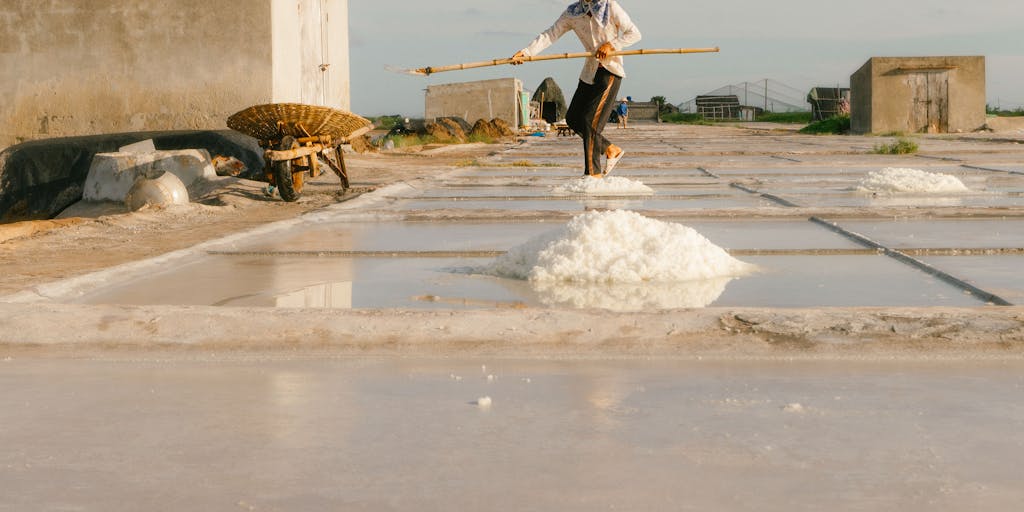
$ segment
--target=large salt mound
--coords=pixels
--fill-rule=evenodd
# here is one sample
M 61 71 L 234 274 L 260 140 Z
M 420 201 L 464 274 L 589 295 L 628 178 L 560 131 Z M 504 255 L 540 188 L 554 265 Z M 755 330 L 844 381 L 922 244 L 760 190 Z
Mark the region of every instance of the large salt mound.
M 883 193 L 953 193 L 968 192 L 969 190 L 958 178 L 948 175 L 905 168 L 886 168 L 880 171 L 872 171 L 858 185 L 857 190 L 862 192 Z
M 687 226 L 650 219 L 628 210 L 589 212 L 575 217 L 565 227 L 536 237 L 510 250 L 483 270 L 486 274 L 538 282 L 616 283 L 640 283 L 649 282 L 670 283 L 737 276 L 751 272 L 754 267 L 734 258 L 693 229 Z
M 566 184 L 551 188 L 554 195 L 619 195 L 642 194 L 653 194 L 654 190 L 639 181 L 631 180 L 623 177 L 609 176 L 602 178 L 596 178 L 584 176 Z

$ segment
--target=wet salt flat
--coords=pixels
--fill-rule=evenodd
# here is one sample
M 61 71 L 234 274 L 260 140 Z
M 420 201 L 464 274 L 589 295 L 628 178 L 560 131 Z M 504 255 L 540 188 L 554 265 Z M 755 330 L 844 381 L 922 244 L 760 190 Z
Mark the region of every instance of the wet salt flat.
M 264 238 L 232 244 L 223 252 L 262 253 L 268 254 L 290 251 L 314 253 L 322 251 L 372 251 L 395 252 L 438 251 L 505 251 L 524 240 L 553 229 L 562 221 L 547 221 L 491 222 L 468 221 L 458 222 L 335 222 L 319 223 L 286 233 L 276 238 Z M 690 218 L 666 220 L 695 228 L 713 242 L 727 249 L 784 249 L 800 250 L 857 248 L 856 243 L 802 220 L 781 220 L 757 219 L 742 223 L 727 220 Z
M 1024 219 L 918 219 L 861 221 L 853 220 L 841 222 L 843 226 L 895 248 L 1008 248 L 1019 249 L 1024 248 Z
M 979 300 L 919 271 L 908 272 L 903 264 L 882 255 L 833 256 L 744 256 L 739 259 L 759 266 L 756 273 L 740 277 L 669 283 L 621 284 L 531 283 L 479 274 L 489 258 L 386 258 L 214 256 L 85 295 L 73 302 L 107 304 L 253 306 L 333 308 L 394 308 L 437 309 L 523 306 L 597 308 L 628 311 L 712 306 L 795 307 L 844 306 L 979 306 Z
M 5 411 L 0 449 L 0 479 L 6 490 L 0 508 L 11 510 L 408 510 L 429 511 L 506 509 L 581 511 L 606 510 L 1016 510 L 1024 499 L 1018 467 L 1024 455 L 1024 369 L 1020 362 L 881 363 L 547 360 L 312 358 L 277 360 L 215 358 L 176 360 L 132 358 L 124 361 L 14 359 L 0 364 L 0 410 Z
M 886 138 L 775 136 L 694 137 L 687 127 L 642 126 L 608 134 L 647 163 L 627 160 L 615 175 L 643 180 L 654 192 L 601 198 L 554 196 L 551 188 L 579 177 L 571 168 L 438 168 L 438 178 L 386 189 L 308 215 L 170 255 L 34 289 L 28 304 L 5 317 L 14 345 L 0 354 L 0 510 L 677 510 L 714 511 L 1017 510 L 1024 499 L 1018 462 L 1024 458 L 1024 367 L 1016 341 L 1015 308 L 973 306 L 1024 302 L 1024 210 L 1012 192 L 1024 190 L 1024 174 L 970 170 L 936 159 L 871 155 L 870 148 Z M 973 190 L 966 194 L 930 193 L 874 197 L 849 190 L 874 170 L 915 167 L 955 175 Z M 532 139 L 499 155 L 501 160 L 579 163 L 574 139 Z M 928 139 L 921 146 L 938 154 L 990 162 L 1005 145 Z M 531 279 L 497 277 L 498 261 Z M 711 306 L 737 309 L 680 311 Z
M 1010 266 L 985 257 L 959 259 L 966 249 L 984 249 L 1003 255 L 1024 252 L 1024 175 L 973 168 L 972 158 L 989 165 L 1006 157 L 984 141 L 928 141 L 927 149 L 942 154 L 898 157 L 870 154 L 875 138 L 794 136 L 698 138 L 680 136 L 674 127 L 648 126 L 608 134 L 619 137 L 627 155 L 613 177 L 649 187 L 650 193 L 637 188 L 606 196 L 558 191 L 581 178 L 579 145 L 570 138 L 536 138 L 412 187 L 381 192 L 377 201 L 355 209 L 338 209 L 317 214 L 316 220 L 277 232 L 240 239 L 179 264 L 106 283 L 64 299 L 80 303 L 255 305 L 361 308 L 560 307 L 627 309 L 721 306 L 807 307 L 820 306 L 965 306 L 985 304 L 991 287 L 999 296 L 1020 298 L 1024 285 L 1017 278 L 1000 279 Z M 710 243 L 759 268 L 749 275 L 618 284 L 610 273 L 609 283 L 537 282 L 484 275 L 475 271 L 531 239 L 565 225 L 574 214 L 629 209 L 658 216 L 658 223 L 677 223 L 693 228 Z M 857 234 L 912 255 L 943 256 L 933 265 L 943 274 L 883 254 L 856 241 Z M 595 252 L 572 265 L 582 265 L 621 248 L 615 235 L 584 250 Z M 624 261 L 651 251 L 664 240 L 654 240 L 620 258 Z M 910 182 L 914 193 L 889 192 L 889 187 Z M 696 247 L 683 246 L 665 259 L 681 258 Z M 962 183 L 962 189 L 939 188 L 931 183 Z M 818 222 L 810 222 L 815 209 L 828 209 Z M 886 193 L 857 190 L 869 183 Z M 942 218 L 917 214 L 924 208 Z M 991 207 L 998 215 L 982 215 Z M 163 290 L 158 298 L 148 291 Z

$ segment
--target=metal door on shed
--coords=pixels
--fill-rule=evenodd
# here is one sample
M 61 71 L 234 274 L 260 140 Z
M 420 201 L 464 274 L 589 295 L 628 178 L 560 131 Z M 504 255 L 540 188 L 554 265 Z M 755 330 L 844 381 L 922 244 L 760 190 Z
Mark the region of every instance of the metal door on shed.
M 909 121 L 911 130 L 918 133 L 948 133 L 948 90 L 949 76 L 947 71 L 938 71 L 916 72 L 908 74 L 908 84 L 911 89 L 912 108 Z

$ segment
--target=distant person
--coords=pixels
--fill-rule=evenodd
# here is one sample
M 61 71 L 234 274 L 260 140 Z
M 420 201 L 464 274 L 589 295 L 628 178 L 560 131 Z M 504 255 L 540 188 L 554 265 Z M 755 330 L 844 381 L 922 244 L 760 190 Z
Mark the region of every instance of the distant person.
M 627 128 L 628 120 L 628 113 L 629 107 L 626 99 L 622 99 L 619 104 L 616 111 L 618 115 L 618 121 L 619 127 L 623 129 Z
M 570 5 L 547 31 L 543 32 L 525 48 L 513 55 L 514 64 L 521 64 L 526 57 L 535 56 L 551 45 L 567 32 L 573 30 L 587 51 L 594 54 L 586 59 L 577 89 L 572 99 L 566 115 L 566 121 L 570 128 L 582 138 L 584 147 L 584 175 L 600 178 L 609 173 L 623 156 L 624 151 L 601 135 L 614 107 L 614 102 L 625 74 L 622 57 L 609 54 L 634 44 L 641 39 L 641 34 L 628 15 L 615 0 L 580 0 Z M 602 154 L 608 159 L 602 168 L 601 161 Z

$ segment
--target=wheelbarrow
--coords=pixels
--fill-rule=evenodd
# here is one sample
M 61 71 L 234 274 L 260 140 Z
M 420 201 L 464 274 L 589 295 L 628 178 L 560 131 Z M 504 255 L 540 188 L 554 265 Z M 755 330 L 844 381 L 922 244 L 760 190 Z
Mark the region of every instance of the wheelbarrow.
M 315 178 L 322 174 L 321 161 L 325 163 L 340 179 L 344 189 L 348 189 L 350 185 L 341 145 L 370 131 L 373 126 L 370 121 L 355 114 L 327 107 L 292 103 L 280 103 L 253 106 L 232 115 L 227 119 L 227 127 L 255 138 L 264 150 L 265 176 L 271 187 L 270 192 L 276 188 L 283 200 L 290 202 L 299 200 L 306 177 Z

